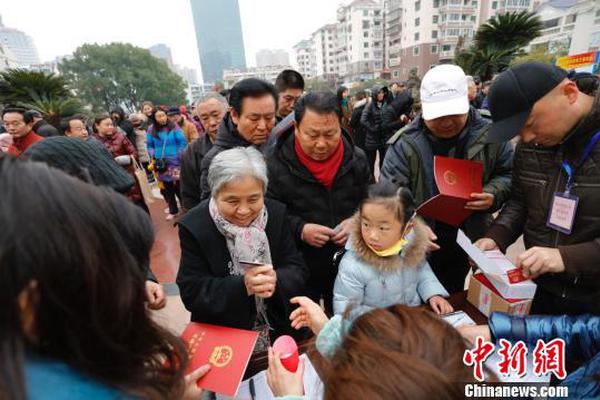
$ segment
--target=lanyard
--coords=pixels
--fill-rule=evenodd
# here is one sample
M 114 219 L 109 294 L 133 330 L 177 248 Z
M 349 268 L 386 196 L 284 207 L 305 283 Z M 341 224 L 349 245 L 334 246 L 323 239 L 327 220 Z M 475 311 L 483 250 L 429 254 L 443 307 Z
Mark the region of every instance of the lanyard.
M 598 131 L 592 138 L 586 147 L 583 153 L 575 165 L 576 166 L 572 166 L 566 161 L 562 161 L 562 166 L 568 176 L 565 193 L 569 194 L 572 188 L 574 176 L 578 169 L 590 155 L 595 146 L 600 139 L 600 131 Z

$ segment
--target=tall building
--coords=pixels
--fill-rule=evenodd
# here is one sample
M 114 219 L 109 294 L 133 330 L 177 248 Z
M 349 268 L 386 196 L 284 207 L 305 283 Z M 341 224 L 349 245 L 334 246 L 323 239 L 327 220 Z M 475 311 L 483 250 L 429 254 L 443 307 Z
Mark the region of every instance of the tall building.
M 293 48 L 295 53 L 295 62 L 297 70 L 302 74 L 305 79 L 310 79 L 316 76 L 316 72 L 315 49 L 312 40 L 302 40 L 296 44 Z
M 267 49 L 260 49 L 256 54 L 256 66 L 259 67 L 275 66 L 280 65 L 290 65 L 290 60 L 288 52 L 284 50 L 280 49 L 273 50 Z
M 284 65 L 280 66 L 253 67 L 236 69 L 226 69 L 223 73 L 223 80 L 227 88 L 232 88 L 239 80 L 250 78 L 258 78 L 274 84 L 277 77 L 281 72 L 282 70 L 292 68 L 288 65 Z
M 559 1 L 553 0 L 541 5 L 536 9 L 543 23 L 542 35 L 531 42 L 531 49 L 542 48 L 551 53 L 566 51 L 570 55 L 600 50 L 600 2 L 592 0 L 563 0 Z
M 191 0 L 191 4 L 203 78 L 204 82 L 215 82 L 223 79 L 223 70 L 227 68 L 245 68 L 246 64 L 238 0 Z
M 327 24 L 315 31 L 310 37 L 314 47 L 315 61 L 315 77 L 335 83 L 337 78 L 336 69 L 336 62 L 334 45 L 336 44 L 337 27 L 336 24 Z
M 0 43 L 0 72 L 1 72 L 7 69 L 10 69 L 18 67 L 18 65 L 14 57 L 10 51 Z
M 172 53 L 170 47 L 165 44 L 156 44 L 148 48 L 151 54 L 155 57 L 166 61 L 167 65 L 172 69 L 174 64 L 173 65 Z
M 10 28 L 4 26 L 0 16 L 0 44 L 11 53 L 14 58 L 14 60 L 19 67 L 25 67 L 33 65 L 40 64 L 40 61 L 37 50 L 32 38 L 21 31 L 16 29 Z

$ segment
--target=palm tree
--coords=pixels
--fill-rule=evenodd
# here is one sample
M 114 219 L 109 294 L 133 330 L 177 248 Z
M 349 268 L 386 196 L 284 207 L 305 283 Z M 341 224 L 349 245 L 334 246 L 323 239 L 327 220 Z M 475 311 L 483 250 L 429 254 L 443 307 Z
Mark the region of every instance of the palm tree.
M 40 96 L 35 93 L 31 93 L 32 97 L 32 100 L 28 102 L 17 102 L 16 105 L 17 105 L 30 110 L 35 110 L 41 113 L 46 121 L 58 128 L 60 125 L 60 120 L 63 118 L 75 115 L 84 114 L 84 109 L 80 101 L 71 97 L 62 97 L 58 98 L 45 95 Z
M 20 102 L 29 102 L 33 100 L 32 94 L 36 94 L 39 96 L 46 96 L 50 98 L 70 97 L 66 81 L 61 77 L 54 74 L 20 69 L 10 69 L 0 73 L 0 104 L 14 104 Z
M 491 18 L 484 24 L 482 24 L 476 32 L 475 41 L 477 47 L 482 48 L 493 46 L 499 49 L 518 48 L 524 47 L 532 40 L 541 35 L 542 23 L 540 19 L 536 14 L 526 11 L 508 12 L 503 14 L 499 14 Z

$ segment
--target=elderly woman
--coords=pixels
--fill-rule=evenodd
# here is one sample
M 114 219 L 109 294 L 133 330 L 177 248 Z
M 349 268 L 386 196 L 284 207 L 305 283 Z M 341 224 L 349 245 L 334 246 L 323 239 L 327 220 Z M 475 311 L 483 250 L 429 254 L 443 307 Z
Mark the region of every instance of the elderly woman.
M 190 312 L 192 321 L 201 322 L 257 331 L 261 334 L 254 350 L 264 350 L 271 340 L 282 334 L 293 334 L 288 317 L 291 310 L 289 299 L 303 291 L 308 272 L 302 257 L 296 248 L 283 204 L 264 198 L 268 182 L 265 162 L 259 152 L 253 148 L 234 148 L 220 153 L 212 161 L 207 175 L 212 196 L 188 212 L 179 222 L 179 231 L 181 247 L 181 261 L 177 281 L 183 302 Z

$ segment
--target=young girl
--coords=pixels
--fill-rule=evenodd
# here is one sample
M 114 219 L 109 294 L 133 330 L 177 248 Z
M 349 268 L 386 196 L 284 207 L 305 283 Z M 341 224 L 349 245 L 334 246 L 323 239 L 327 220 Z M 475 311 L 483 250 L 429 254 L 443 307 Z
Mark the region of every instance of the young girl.
M 414 306 L 427 302 L 437 314 L 452 312 L 452 306 L 443 298 L 449 295 L 435 276 L 426 260 L 428 241 L 424 223 L 419 219 L 414 217 L 414 202 L 408 189 L 399 188 L 388 182 L 381 182 L 370 187 L 368 197 L 361 204 L 358 211 L 353 218 L 351 236 L 346 246 L 347 250 L 340 263 L 339 270 L 334 287 L 334 314 L 344 313 L 350 305 L 350 319 L 376 308 L 386 307 L 395 304 Z

